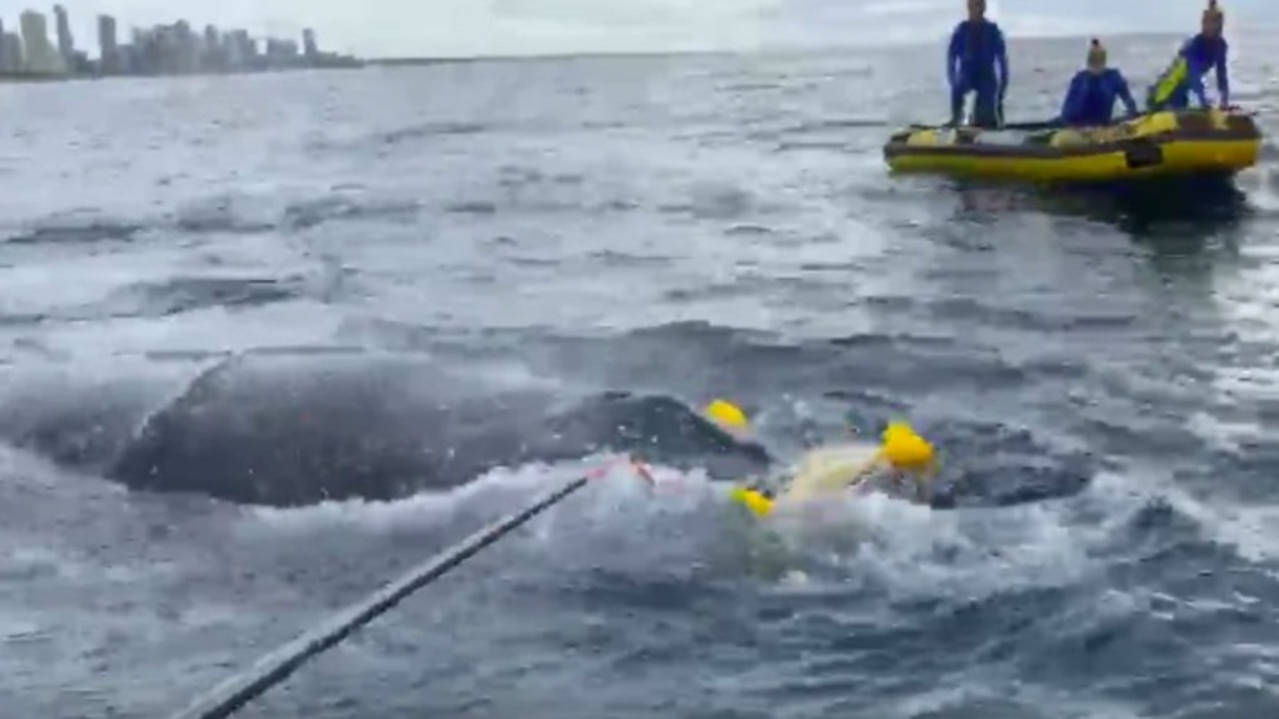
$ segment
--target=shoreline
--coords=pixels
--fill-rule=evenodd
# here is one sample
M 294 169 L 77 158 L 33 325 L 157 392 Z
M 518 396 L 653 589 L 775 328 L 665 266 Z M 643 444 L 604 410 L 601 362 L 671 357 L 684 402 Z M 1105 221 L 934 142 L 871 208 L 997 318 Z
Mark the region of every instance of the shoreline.
M 0 84 L 26 84 L 123 79 L 149 79 L 183 77 L 234 76 L 315 70 L 353 70 L 362 69 L 373 63 L 362 60 L 352 60 L 339 62 L 286 66 L 238 69 L 234 70 L 210 70 L 185 73 L 132 73 L 114 74 L 92 73 L 58 73 L 0 72 Z

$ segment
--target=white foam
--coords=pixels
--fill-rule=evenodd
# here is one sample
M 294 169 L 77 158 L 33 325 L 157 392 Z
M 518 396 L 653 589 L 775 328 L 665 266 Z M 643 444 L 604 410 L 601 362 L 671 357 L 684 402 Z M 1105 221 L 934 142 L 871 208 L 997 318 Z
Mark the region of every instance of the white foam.
M 277 535 L 305 535 L 320 531 L 342 530 L 377 534 L 416 530 L 435 526 L 453 516 L 459 509 L 503 496 L 531 499 L 581 475 L 605 465 L 611 458 L 595 456 L 581 461 L 554 465 L 532 464 L 514 468 L 497 468 L 462 486 L 439 492 L 426 491 L 403 499 L 388 501 L 370 501 L 358 499 L 326 502 L 297 508 L 254 507 L 245 509 L 237 532 L 254 534 L 265 532 Z
M 1017 589 L 1071 585 L 1105 569 L 1110 552 L 1095 550 L 1114 545 L 1130 528 L 1130 519 L 1164 489 L 1140 492 L 1140 480 L 1116 475 L 1102 475 L 1082 494 L 1066 499 L 1007 507 L 936 510 L 880 494 L 851 498 L 836 507 L 824 507 L 819 522 L 795 524 L 783 521 L 769 525 L 784 537 L 799 562 L 817 561 L 827 568 L 815 577 L 810 570 L 795 568 L 805 576 L 783 578 L 784 590 L 822 593 L 831 586 L 861 577 L 901 597 L 954 596 L 978 598 Z M 1080 513 L 1095 515 L 1081 520 Z
M 1216 543 L 1230 548 L 1244 560 L 1259 563 L 1279 559 L 1279 506 L 1249 505 L 1230 503 L 1220 503 L 1208 504 L 1184 493 L 1174 493 L 1168 497 L 1175 509 L 1193 519 L 1207 538 Z
M 1234 452 L 1243 452 L 1243 444 L 1262 440 L 1264 430 L 1257 421 L 1227 420 L 1205 411 L 1196 411 L 1187 418 L 1187 427 L 1197 436 L 1202 439 L 1211 447 L 1219 451 Z
M 1226 442 L 1233 445 L 1265 434 L 1259 423 L 1248 416 L 1252 407 L 1279 401 L 1279 372 L 1273 366 L 1272 353 L 1264 350 L 1279 341 L 1279 326 L 1272 309 L 1279 303 L 1279 273 L 1271 260 L 1279 249 L 1279 243 L 1255 242 L 1246 245 L 1240 251 L 1245 261 L 1230 267 L 1231 276 L 1213 296 L 1223 338 L 1226 359 L 1215 367 L 1211 387 L 1215 390 L 1219 407 L 1231 409 L 1234 415 L 1229 422 L 1215 416 L 1197 418 L 1191 428 L 1214 443 Z
M 1180 489 L 1168 478 L 1101 474 L 1080 496 L 1016 506 L 937 510 L 874 493 L 823 507 L 816 517 L 766 519 L 761 529 L 778 534 L 792 549 L 793 562 L 781 576 L 778 590 L 820 593 L 854 578 L 869 580 L 898 596 L 960 596 L 975 598 L 1021 588 L 1071 585 L 1105 569 L 1115 546 L 1122 546 L 1134 516 L 1156 501 L 1164 501 L 1199 524 L 1207 538 L 1234 548 L 1243 558 L 1255 561 L 1279 556 L 1279 509 L 1208 504 Z M 290 509 L 258 508 L 245 510 L 236 529 L 239 534 L 304 536 L 335 531 L 362 534 L 420 533 L 482 508 L 484 517 L 514 509 L 609 460 L 596 456 L 579 462 L 497 469 L 464 486 L 390 502 L 344 501 Z M 619 536 L 643 536 L 647 545 L 688 541 L 661 522 L 672 516 L 689 527 L 704 526 L 706 513 L 730 510 L 726 484 L 710 482 L 703 472 L 686 473 L 665 466 L 650 467 L 657 484 L 653 488 L 620 466 L 594 487 L 529 524 L 522 540 L 566 549 Z M 815 575 L 810 562 L 826 567 Z M 680 553 L 678 561 L 697 561 Z
M 1105 501 L 1115 507 L 1109 518 L 1112 523 L 1124 522 L 1133 512 L 1156 501 L 1166 502 L 1173 510 L 1191 519 L 1205 539 L 1229 548 L 1248 562 L 1264 562 L 1279 559 L 1279 506 L 1231 502 L 1216 498 L 1200 498 L 1177 484 L 1169 477 L 1153 473 L 1149 476 L 1133 479 L 1109 475 L 1093 485 L 1106 494 Z

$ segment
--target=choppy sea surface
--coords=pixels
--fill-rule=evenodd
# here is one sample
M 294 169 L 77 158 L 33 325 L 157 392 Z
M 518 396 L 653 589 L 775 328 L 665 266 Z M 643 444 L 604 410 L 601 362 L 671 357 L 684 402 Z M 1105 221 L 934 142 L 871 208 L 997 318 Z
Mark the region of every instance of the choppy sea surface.
M 241 712 L 242 717 L 504 717 L 964 717 L 1267 717 L 1279 714 L 1279 373 L 1279 211 L 1271 139 L 1235 188 L 1152 202 L 888 176 L 879 149 L 903 123 L 939 121 L 946 110 L 940 47 L 799 54 L 486 61 L 352 72 L 1 86 L 0 200 L 0 714 L 12 718 L 163 717 L 225 677 L 464 534 L 624 449 L 643 449 L 655 466 L 657 489 L 616 471 L 414 597 Z M 716 395 L 745 404 L 777 457 L 792 459 L 803 445 L 904 417 L 940 447 L 942 466 L 932 507 L 874 497 L 842 506 L 838 523 L 800 539 L 755 525 L 725 500 L 725 479 L 759 469 L 758 458 L 726 445 L 694 413 Z M 1010 120 L 1052 115 L 1085 46 L 1072 41 L 1014 41 Z M 1232 37 L 1234 97 L 1276 132 L 1275 41 L 1260 34 Z M 1177 38 L 1111 38 L 1111 54 L 1139 93 L 1175 46 Z

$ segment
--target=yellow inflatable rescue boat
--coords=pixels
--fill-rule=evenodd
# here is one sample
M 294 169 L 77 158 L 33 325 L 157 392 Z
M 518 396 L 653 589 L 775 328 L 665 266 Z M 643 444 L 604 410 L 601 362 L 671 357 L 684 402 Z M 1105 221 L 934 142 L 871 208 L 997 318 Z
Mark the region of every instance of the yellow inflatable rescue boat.
M 1249 113 L 1212 109 L 1156 112 L 1106 126 L 1046 130 L 1037 132 L 1014 129 L 984 130 L 973 128 L 914 127 L 893 135 L 883 149 L 887 164 L 893 172 L 923 172 L 1039 182 L 1113 182 L 1163 177 L 1230 176 L 1257 163 L 1262 134 Z

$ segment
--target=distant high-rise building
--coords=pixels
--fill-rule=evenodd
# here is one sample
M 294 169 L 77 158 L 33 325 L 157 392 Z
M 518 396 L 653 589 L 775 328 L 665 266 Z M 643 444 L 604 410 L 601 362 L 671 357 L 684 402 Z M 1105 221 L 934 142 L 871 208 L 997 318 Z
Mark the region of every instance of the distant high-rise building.
M 148 49 L 148 54 L 153 57 L 155 71 L 164 74 L 174 73 L 178 72 L 180 63 L 179 48 L 176 27 L 171 25 L 157 25 L 151 32 L 150 41 L 151 45 Z
M 224 42 L 217 28 L 212 25 L 207 25 L 204 30 L 202 54 L 200 61 L 202 70 L 215 71 L 226 69 L 226 56 Z
M 148 29 L 140 29 L 135 27 L 131 29 L 131 40 L 128 60 L 132 68 L 131 72 L 139 74 L 153 74 L 161 71 L 161 51 L 158 28 Z
M 135 47 L 130 43 L 124 43 L 117 46 L 117 73 L 124 75 L 129 75 L 140 74 L 142 71 L 137 58 Z
M 106 74 L 117 74 L 122 72 L 120 53 L 117 37 L 117 28 L 115 18 L 109 15 L 98 15 L 98 36 L 100 52 L 101 73 Z
M 14 73 L 21 72 L 24 68 L 25 63 L 23 43 L 20 35 L 13 32 L 5 32 L 3 36 L 3 44 L 0 48 L 0 66 L 3 66 L 5 72 Z
M 49 40 L 46 18 L 42 13 L 26 9 L 20 16 L 22 43 L 24 47 L 24 67 L 28 72 L 44 74 L 59 74 L 65 65 Z
M 59 4 L 54 6 L 59 55 L 62 59 L 65 67 L 70 68 L 74 66 L 75 56 L 74 40 L 70 28 L 69 18 L 66 9 Z
M 240 70 L 243 66 L 243 58 L 236 41 L 236 37 L 233 31 L 223 35 L 221 39 L 221 50 L 224 60 L 226 68 L 232 70 Z
M 4 31 L 3 21 L 0 19 L 0 73 L 15 73 L 20 71 L 22 63 L 21 60 L 20 43 L 19 45 L 18 62 L 11 65 L 12 51 L 8 48 L 11 41 L 11 34 Z
M 242 70 L 252 68 L 256 62 L 256 45 L 254 41 L 245 30 L 237 29 L 228 32 L 224 37 L 224 45 L 228 68 L 235 70 Z
M 303 44 L 305 56 L 309 59 L 314 59 L 318 54 L 318 50 L 315 38 L 315 34 L 312 29 L 308 28 L 303 30 Z
M 293 40 L 274 38 L 269 38 L 266 43 L 266 53 L 268 65 L 272 67 L 283 67 L 296 66 L 299 55 L 298 41 Z
M 174 47 L 174 58 L 176 65 L 176 70 L 181 73 L 194 73 L 198 68 L 198 60 L 200 53 L 200 38 L 192 30 L 188 22 L 184 20 L 180 20 L 172 26 Z

